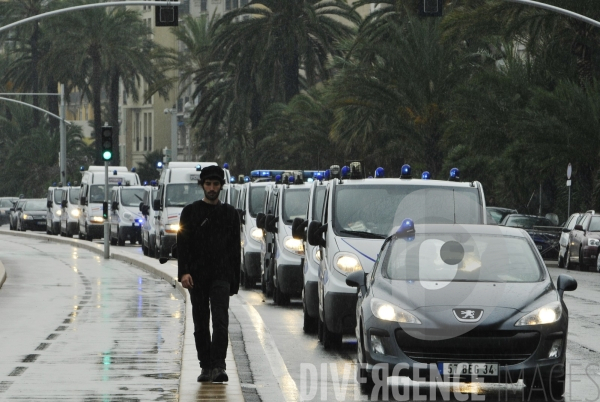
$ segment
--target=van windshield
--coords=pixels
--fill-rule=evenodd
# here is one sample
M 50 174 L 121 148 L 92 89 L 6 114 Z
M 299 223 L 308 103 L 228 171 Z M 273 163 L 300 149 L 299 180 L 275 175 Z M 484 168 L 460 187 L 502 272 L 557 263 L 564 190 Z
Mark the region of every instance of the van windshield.
M 188 204 L 204 198 L 204 193 L 203 188 L 196 183 L 175 183 L 166 185 L 166 198 L 165 207 L 183 207 Z
M 69 203 L 73 204 L 77 204 L 79 200 L 80 188 L 71 188 L 69 192 Z
M 63 194 L 66 190 L 60 189 L 55 189 L 54 192 L 54 203 L 60 205 L 60 204 L 62 200 Z
M 336 186 L 335 196 L 333 204 L 333 220 L 334 230 L 338 235 L 363 237 L 363 235 L 373 234 L 385 238 L 407 218 L 412 219 L 415 224 L 426 223 L 442 223 L 480 224 L 483 219 L 482 214 L 483 208 L 477 188 L 391 184 L 373 185 L 353 185 L 345 184 Z
M 313 197 L 313 220 L 320 221 L 322 217 L 323 207 L 326 191 L 326 186 L 322 185 L 318 185 L 315 189 L 315 193 Z
M 264 187 L 260 186 L 261 187 L 253 187 L 251 186 L 248 194 L 249 196 L 249 208 L 250 216 L 254 218 L 256 217 L 258 213 L 263 211 L 264 204 L 266 192 Z
M 306 219 L 307 208 L 309 195 L 309 188 L 306 187 L 298 189 L 289 189 L 284 193 L 283 202 L 283 219 L 285 223 L 292 223 L 294 219 L 298 217 L 301 218 Z
M 103 184 L 99 184 L 95 185 L 90 186 L 90 195 L 89 202 L 92 203 L 102 203 L 104 200 L 105 185 Z M 109 184 L 108 187 L 108 191 L 109 195 L 111 193 L 111 189 L 116 186 L 113 184 Z
M 121 192 L 121 205 L 126 206 L 132 207 L 139 206 L 143 200 L 146 190 L 142 188 L 132 189 L 123 188 Z
M 11 208 L 13 207 L 13 203 L 11 200 L 7 199 L 3 199 L 1 200 L 0 201 L 0 207 L 5 208 Z

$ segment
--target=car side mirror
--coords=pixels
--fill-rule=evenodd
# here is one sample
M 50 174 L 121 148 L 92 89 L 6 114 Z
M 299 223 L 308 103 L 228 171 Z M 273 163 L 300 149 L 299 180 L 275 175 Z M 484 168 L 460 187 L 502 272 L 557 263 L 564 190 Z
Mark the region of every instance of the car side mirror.
M 258 213 L 256 219 L 256 227 L 260 229 L 265 229 L 265 222 L 266 216 L 265 214 L 261 212 L 262 213 Z
M 162 210 L 161 200 L 159 199 L 155 199 L 153 202 L 153 208 L 155 211 L 159 211 Z
M 266 215 L 265 222 L 265 230 L 268 232 L 273 233 L 277 232 L 277 224 L 278 218 L 273 215 Z
M 301 218 L 296 218 L 293 220 L 292 227 L 292 234 L 293 238 L 300 240 L 304 240 L 305 236 L 305 229 L 306 229 L 308 225 L 308 221 Z
M 241 209 L 237 208 L 239 209 L 236 209 L 238 213 L 241 224 L 245 224 L 245 211 Z
M 562 228 L 562 232 L 565 233 L 569 233 L 571 230 L 565 227 L 566 228 Z
M 578 230 L 582 231 L 584 230 L 582 226 L 583 225 L 578 224 L 574 226 L 574 230 Z
M 85 196 L 80 196 L 79 202 L 80 200 L 80 205 L 87 205 L 87 197 Z
M 139 207 L 139 211 L 143 213 L 143 211 L 144 203 L 142 202 L 140 202 Z
M 113 201 L 111 208 L 114 210 L 118 210 L 119 208 L 119 203 L 117 201 Z
M 53 206 L 53 202 L 51 200 L 47 200 L 47 208 L 52 208 Z
M 557 286 L 559 293 L 562 299 L 562 297 L 564 292 L 567 291 L 572 291 L 576 290 L 578 285 L 576 280 L 572 277 L 570 275 L 562 274 L 558 276 L 557 282 Z
M 11 213 L 12 212 L 16 211 L 15 210 L 14 206 L 13 208 L 10 208 Z
M 309 244 L 313 246 L 319 246 L 326 247 L 326 242 L 321 235 L 327 230 L 327 225 L 323 225 L 318 221 L 312 221 L 308 224 L 307 235 L 307 239 Z
M 18 211 L 22 212 L 23 211 L 22 207 L 17 208 Z
M 66 208 L 67 206 L 67 200 L 62 200 L 61 202 L 61 206 L 62 208 Z

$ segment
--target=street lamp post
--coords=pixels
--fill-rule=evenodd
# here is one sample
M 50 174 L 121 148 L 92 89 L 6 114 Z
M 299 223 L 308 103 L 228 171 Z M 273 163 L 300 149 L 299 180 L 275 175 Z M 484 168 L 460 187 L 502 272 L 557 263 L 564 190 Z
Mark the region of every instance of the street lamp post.
M 178 136 L 177 123 L 177 110 L 174 104 L 173 107 L 169 109 L 169 108 L 164 109 L 164 114 L 171 114 L 171 161 L 176 161 L 177 159 Z

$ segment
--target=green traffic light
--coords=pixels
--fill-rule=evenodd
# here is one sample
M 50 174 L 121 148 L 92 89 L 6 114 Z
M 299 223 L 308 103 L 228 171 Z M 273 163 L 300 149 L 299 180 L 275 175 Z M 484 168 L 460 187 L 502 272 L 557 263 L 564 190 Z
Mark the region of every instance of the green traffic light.
M 107 150 L 105 150 L 102 155 L 103 160 L 108 161 L 110 161 L 112 158 L 112 152 Z

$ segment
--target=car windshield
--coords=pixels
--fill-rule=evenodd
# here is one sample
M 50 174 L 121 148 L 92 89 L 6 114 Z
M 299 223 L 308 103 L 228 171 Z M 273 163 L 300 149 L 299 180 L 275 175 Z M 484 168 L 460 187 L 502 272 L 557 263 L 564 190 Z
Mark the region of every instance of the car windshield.
M 204 198 L 204 193 L 203 188 L 196 183 L 175 183 L 166 185 L 166 207 L 183 207 L 188 204 Z M 224 194 L 222 190 L 220 194 Z
M 600 232 L 600 216 L 593 216 L 591 219 L 589 226 L 588 231 L 593 232 Z
M 532 229 L 536 226 L 554 226 L 553 222 L 546 218 L 539 217 L 535 217 L 517 216 L 512 217 L 508 216 L 505 226 L 514 227 L 518 227 L 526 229 Z
M 0 201 L 0 207 L 5 208 L 9 208 L 13 207 L 13 204 L 11 200 L 7 199 L 3 199 L 1 200 Z
M 73 204 L 77 204 L 79 200 L 80 188 L 71 188 L 69 192 L 69 203 Z
M 497 222 L 495 223 L 500 223 L 504 218 L 507 215 L 511 213 L 515 213 L 515 211 L 505 209 L 501 209 L 490 207 L 487 210 L 495 221 Z
M 103 184 L 99 184 L 97 185 L 92 185 L 90 188 L 90 197 L 89 202 L 92 203 L 101 203 L 104 201 L 105 195 L 104 196 L 105 189 L 105 185 Z M 116 186 L 113 184 L 109 184 L 108 187 L 108 191 L 109 195 L 111 193 L 111 189 Z
M 139 206 L 143 200 L 146 190 L 143 188 L 137 188 L 133 189 L 133 188 L 127 189 L 129 188 L 123 188 L 121 192 L 121 203 L 123 206 L 134 207 Z
M 263 211 L 264 202 L 266 193 L 265 188 L 261 186 L 259 187 L 254 187 L 250 186 L 250 190 L 248 194 L 249 198 L 249 210 L 251 217 L 256 217 L 258 213 Z
M 389 279 L 412 281 L 497 282 L 537 282 L 543 279 L 543 270 L 526 238 L 499 235 L 463 234 L 446 234 L 425 233 L 427 234 L 416 234 L 413 238 L 395 237 L 384 258 L 382 268 L 382 274 Z
M 55 189 L 54 192 L 54 203 L 59 204 L 61 203 L 64 191 L 66 191 L 67 190 L 59 189 Z
M 370 233 L 386 237 L 407 218 L 412 219 L 416 224 L 427 223 L 451 223 L 474 224 L 482 223 L 482 212 L 483 208 L 480 199 L 478 189 L 473 188 L 386 184 L 378 185 L 357 185 L 346 184 L 336 186 L 333 214 L 334 229 L 337 235 L 352 235 L 352 232 L 363 233 Z
M 26 211 L 39 211 L 46 210 L 47 208 L 47 203 L 46 199 L 42 199 L 44 200 L 30 200 L 25 203 L 23 210 Z
M 313 220 L 320 221 L 322 217 L 323 207 L 326 191 L 326 187 L 323 185 L 318 185 L 315 189 L 315 193 L 313 196 Z
M 295 218 L 301 218 L 306 219 L 307 208 L 309 195 L 309 190 L 308 186 L 303 188 L 295 189 L 287 189 L 284 194 L 283 200 L 283 219 L 285 223 L 292 223 Z

